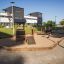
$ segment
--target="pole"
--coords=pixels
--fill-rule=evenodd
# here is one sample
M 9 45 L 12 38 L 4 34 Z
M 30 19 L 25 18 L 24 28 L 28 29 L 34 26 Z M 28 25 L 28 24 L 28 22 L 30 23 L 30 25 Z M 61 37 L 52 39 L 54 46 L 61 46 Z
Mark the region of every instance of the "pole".
M 12 5 L 16 2 L 11 2 L 12 6 L 12 16 L 13 28 L 13 37 L 15 33 L 14 22 L 14 6 Z

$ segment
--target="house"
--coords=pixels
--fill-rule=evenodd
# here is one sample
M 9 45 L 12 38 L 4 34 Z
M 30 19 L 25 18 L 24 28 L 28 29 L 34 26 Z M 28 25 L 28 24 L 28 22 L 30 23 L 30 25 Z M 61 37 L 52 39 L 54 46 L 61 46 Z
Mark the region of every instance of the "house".
M 42 26 L 42 13 L 40 12 L 35 12 L 28 14 L 31 16 L 37 17 L 37 24 L 38 26 Z
M 24 16 L 24 8 L 20 8 L 20 7 L 13 6 L 14 19 L 14 23 L 21 24 L 21 23 L 34 24 L 39 25 L 40 24 L 41 26 L 42 22 L 42 14 L 37 12 L 38 13 L 34 13 L 35 15 L 30 14 L 32 13 L 28 14 L 30 15 Z M 4 9 L 2 9 L 6 12 L 0 12 L 0 24 L 4 25 L 6 27 L 7 26 L 12 27 L 13 23 L 12 18 L 12 6 Z

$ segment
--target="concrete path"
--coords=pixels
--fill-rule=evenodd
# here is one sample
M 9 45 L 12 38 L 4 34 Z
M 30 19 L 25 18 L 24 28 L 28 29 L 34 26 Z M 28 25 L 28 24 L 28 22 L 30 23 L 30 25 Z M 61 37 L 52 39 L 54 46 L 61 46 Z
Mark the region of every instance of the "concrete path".
M 64 39 L 62 40 L 57 44 L 61 47 L 64 48 Z
M 27 42 L 24 43 L 26 44 L 20 45 L 19 45 L 11 47 L 10 48 L 9 50 L 14 51 L 35 51 L 40 50 L 38 51 L 43 50 L 49 50 L 55 48 L 58 44 L 59 41 L 63 39 L 64 38 L 57 38 L 51 37 L 47 38 L 47 35 L 42 36 L 44 35 L 40 35 L 34 34 L 33 38 L 34 37 L 36 43 L 34 44 L 30 44 L 32 45 L 27 44 Z M 27 35 L 27 37 L 28 37 L 33 35 Z
M 41 51 L 10 51 L 4 50 L 0 50 L 0 64 L 64 64 L 64 48 L 62 48 L 59 46 L 55 47 L 54 49 Z
M 35 51 L 33 50 L 33 51 L 29 51 L 29 50 L 26 51 L 27 50 L 23 51 L 23 50 L 18 51 L 16 50 L 16 51 L 12 51 L 12 50 L 0 49 L 0 64 L 64 64 L 64 48 L 61 47 L 62 46 L 56 45 L 56 47 L 53 48 L 53 49 L 50 49 L 50 50 L 36 50 Z M 46 36 L 43 37 L 41 35 L 35 35 L 34 37 L 37 37 L 37 39 L 35 39 L 37 42 L 38 45 L 40 43 L 40 45 L 37 46 L 40 47 L 42 44 L 44 44 L 43 46 L 45 45 L 47 46 L 48 44 L 47 42 L 50 42 L 51 43 L 49 40 L 47 40 Z M 33 47 L 34 45 L 31 45 L 30 46 L 28 44 L 25 44 L 25 45 L 18 45 L 13 47 L 13 48 L 21 48 L 22 49 L 22 47 L 28 47 L 29 48 L 29 47 Z M 53 37 L 47 38 L 55 41 L 55 42 L 52 42 L 52 43 L 56 43 L 56 41 L 60 41 L 61 39 L 60 38 L 58 39 L 58 38 L 57 39 L 56 38 L 52 38 Z M 64 40 L 61 41 L 60 44 L 63 46 L 64 46 L 63 42 L 64 43 Z M 38 39 L 40 39 L 40 41 Z M 43 40 L 41 40 L 42 38 Z M 60 40 L 59 39 L 60 39 Z M 39 42 L 38 41 L 39 41 Z M 46 41 L 46 42 L 45 42 Z M 44 44 L 45 43 L 45 44 Z M 26 49 L 26 48 L 25 49 Z
M 45 50 L 45 49 L 51 49 L 54 48 L 55 46 L 57 46 L 58 42 L 63 39 L 62 38 L 54 38 L 54 37 L 49 37 L 49 38 L 47 38 L 47 35 L 37 35 L 37 34 L 35 34 L 33 36 L 35 41 L 35 44 L 29 44 L 26 42 L 24 44 L 21 44 L 21 42 L 19 43 L 19 42 L 11 41 L 11 39 L 5 39 L 3 41 L 0 41 L 0 46 L 2 44 L 3 45 L 4 42 L 4 46 L 6 44 L 6 45 L 8 44 L 8 45 L 11 45 L 10 49 L 14 51 L 15 50 L 16 51 L 16 50 L 24 50 L 25 52 L 26 50 L 32 51 L 32 50 L 43 50 L 44 49 Z M 29 37 L 33 35 L 26 35 L 26 37 Z M 7 43 L 7 44 L 6 43 Z

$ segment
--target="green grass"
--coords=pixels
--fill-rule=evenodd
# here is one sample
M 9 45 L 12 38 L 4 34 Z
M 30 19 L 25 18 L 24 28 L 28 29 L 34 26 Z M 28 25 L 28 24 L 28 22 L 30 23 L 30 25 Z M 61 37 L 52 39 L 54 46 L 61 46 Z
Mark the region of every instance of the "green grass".
M 32 28 L 31 26 L 26 26 L 25 29 L 25 33 L 28 34 L 32 34 Z M 35 33 L 37 31 L 38 31 L 36 27 L 33 28 Z
M 13 35 L 13 29 L 11 28 L 0 28 L 0 32 L 7 33 L 5 34 Z M 32 34 L 32 30 L 31 26 L 25 26 L 25 34 Z M 37 30 L 37 28 L 34 28 L 35 33 Z M 15 28 L 15 30 L 16 30 L 16 29 Z M 15 33 L 16 33 L 16 32 L 15 31 Z
M 25 29 L 25 33 L 27 34 L 31 34 L 32 32 L 31 31 L 31 27 L 30 26 L 26 26 Z
M 6 33 L 7 34 L 12 35 L 13 33 L 11 28 L 0 28 L 0 32 Z
M 0 32 L 7 33 L 5 34 L 13 35 L 13 29 L 11 28 L 0 28 Z M 31 29 L 28 25 L 26 28 L 25 26 L 25 33 L 27 34 L 31 34 Z

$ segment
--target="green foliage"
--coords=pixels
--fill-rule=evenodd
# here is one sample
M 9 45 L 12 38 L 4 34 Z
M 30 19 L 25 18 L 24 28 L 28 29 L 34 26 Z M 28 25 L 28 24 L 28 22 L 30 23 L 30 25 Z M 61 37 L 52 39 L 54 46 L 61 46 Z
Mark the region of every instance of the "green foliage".
M 43 22 L 43 26 L 47 28 L 48 30 L 49 27 L 53 29 L 55 29 L 56 25 L 55 22 L 51 21 L 53 20 L 48 20 L 47 22 Z
M 52 21 L 52 20 L 48 20 L 50 21 L 47 21 L 47 25 L 51 27 L 55 26 L 55 22 Z
M 37 28 L 37 31 L 41 31 L 41 27 L 39 26 L 35 27 Z
M 43 25 L 46 26 L 47 26 L 46 22 L 43 22 Z
M 48 20 L 47 22 L 43 22 L 43 25 L 46 27 L 54 27 L 56 25 L 55 22 L 51 21 L 53 20 Z
M 64 20 L 63 18 L 60 22 L 60 25 L 64 25 Z
M 0 28 L 3 28 L 5 26 L 1 24 L 0 23 Z

